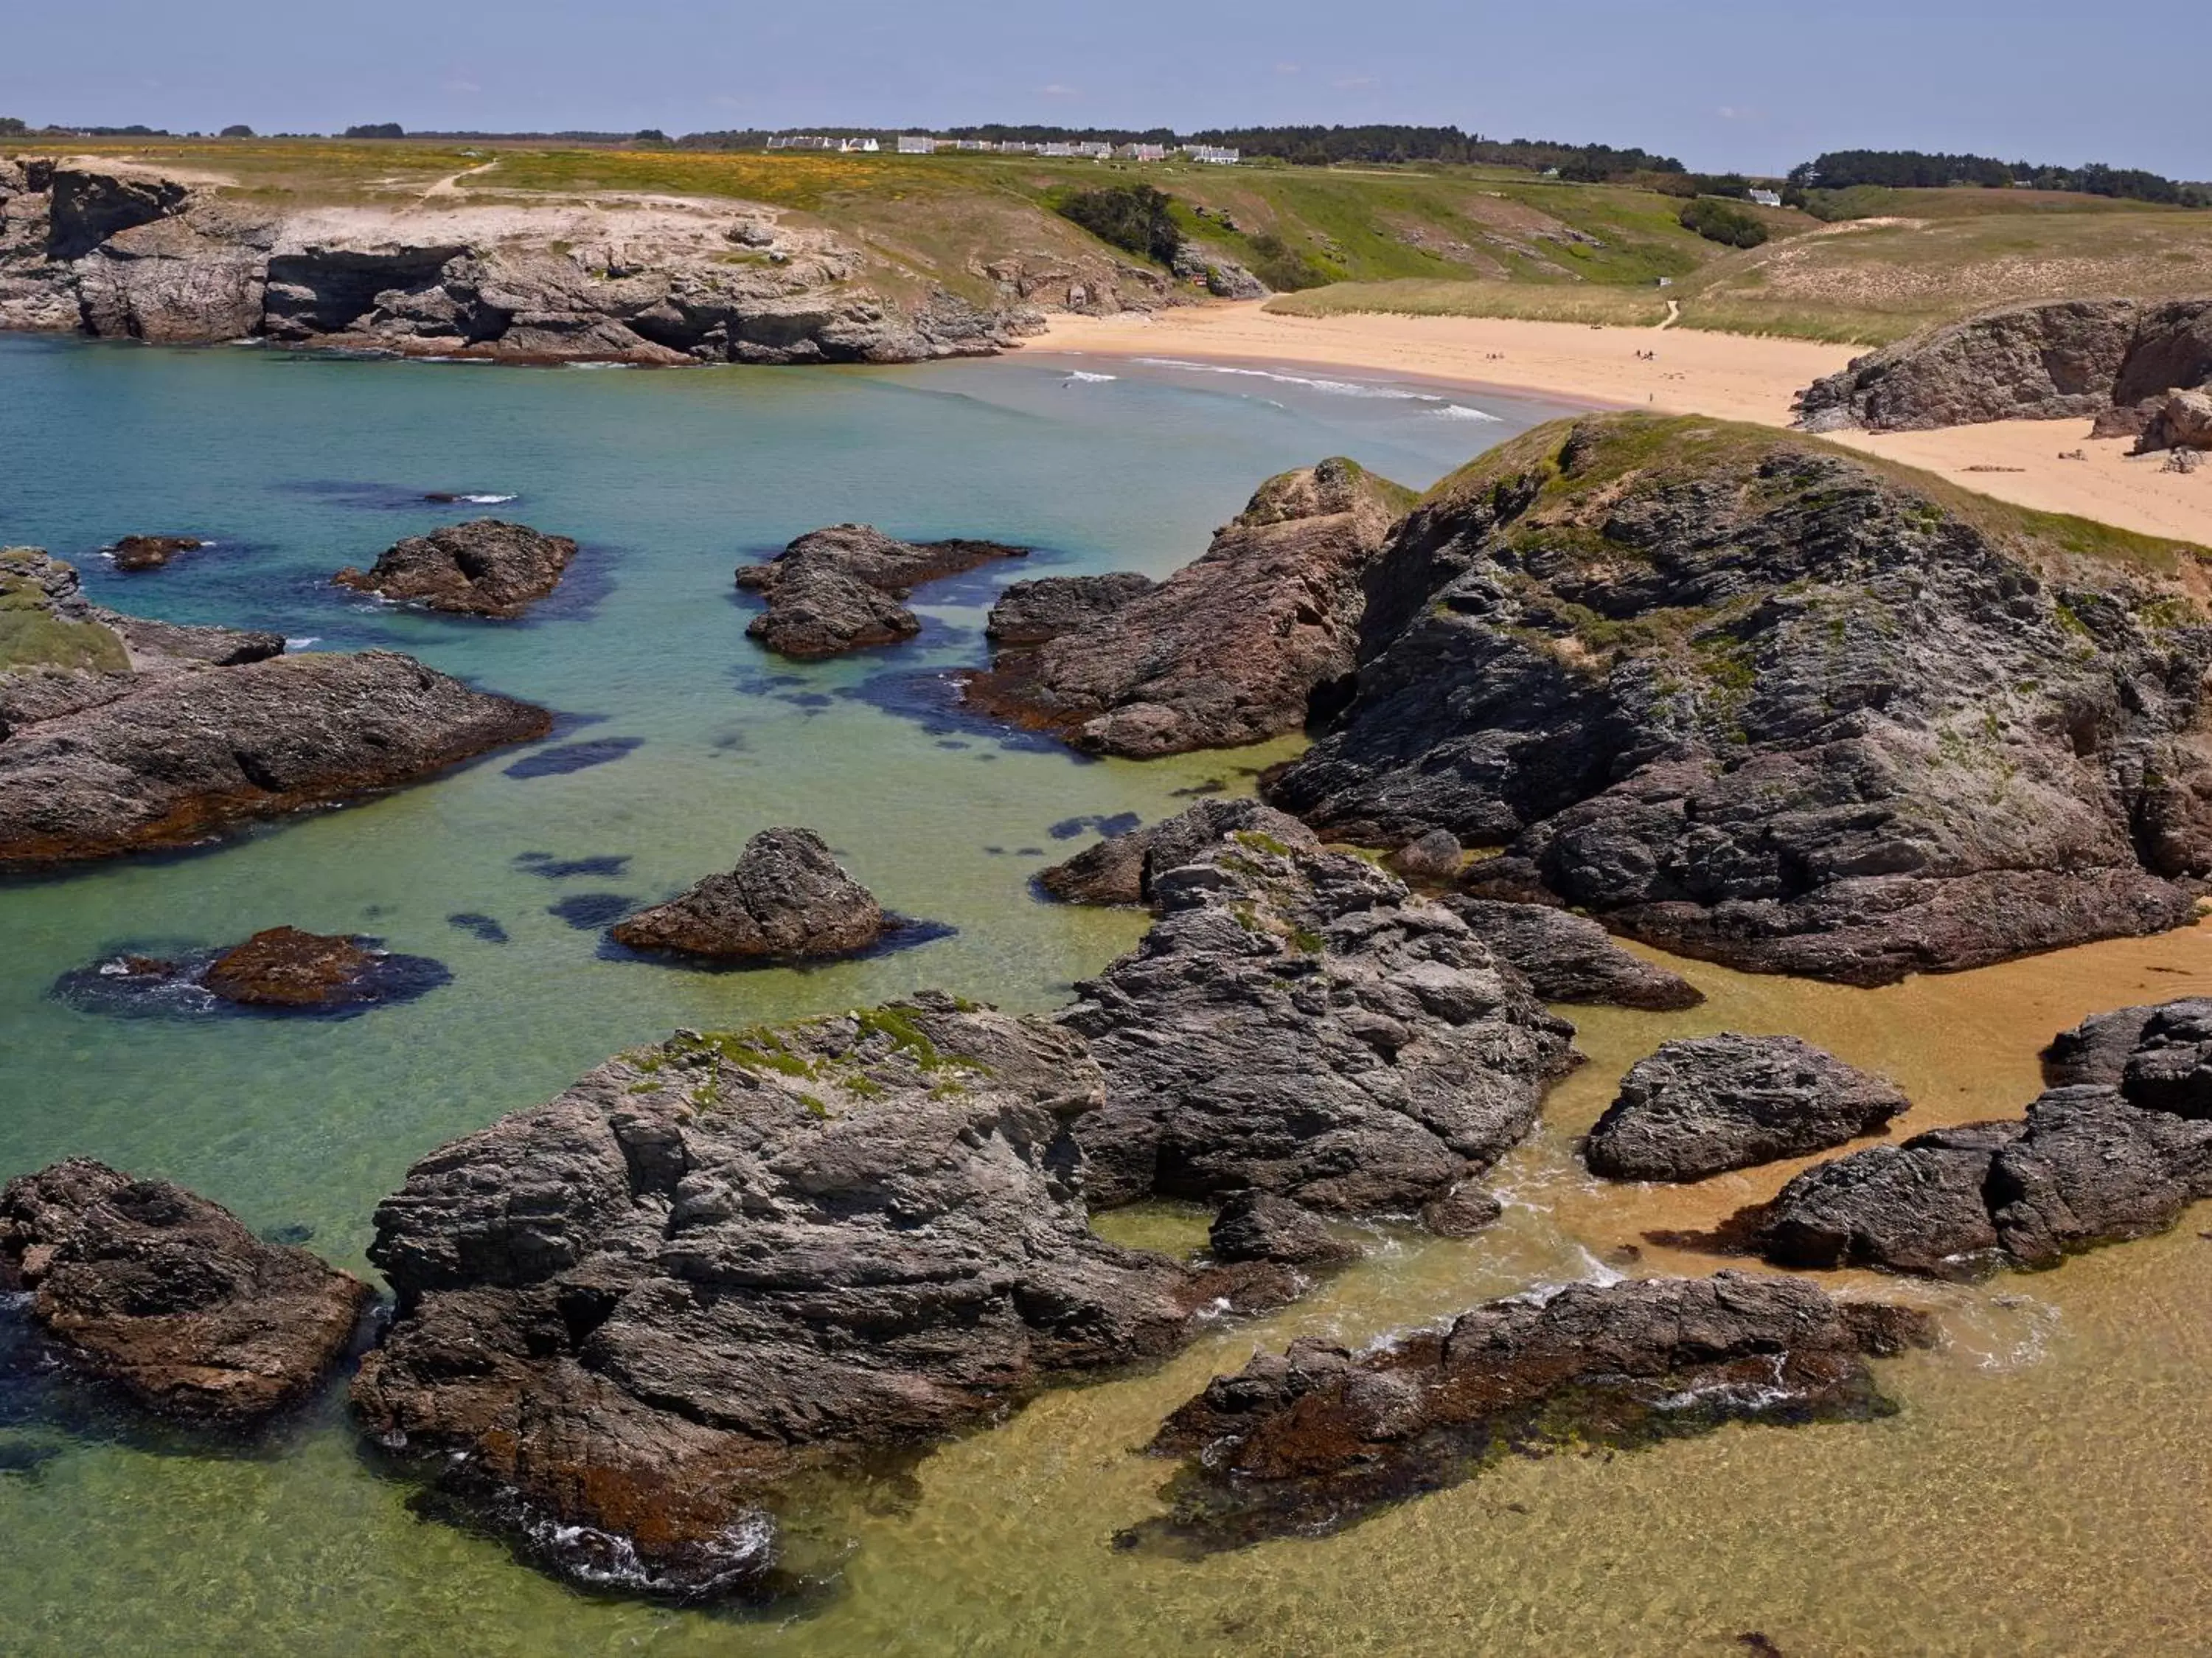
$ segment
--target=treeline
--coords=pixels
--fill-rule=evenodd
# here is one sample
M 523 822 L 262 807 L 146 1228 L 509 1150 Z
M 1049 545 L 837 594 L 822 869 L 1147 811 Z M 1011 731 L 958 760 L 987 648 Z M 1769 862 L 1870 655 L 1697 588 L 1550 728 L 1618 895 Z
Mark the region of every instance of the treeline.
M 2142 169 L 2116 168 L 2098 162 L 2070 168 L 2001 160 L 1984 155 L 1913 151 L 1852 150 L 1827 153 L 1792 170 L 1789 182 L 1798 190 L 1839 191 L 1862 186 L 1901 188 L 1939 188 L 1964 186 L 1993 188 L 2029 187 L 2168 204 L 2212 206 L 2212 186 L 2179 182 Z
M 1684 170 L 1679 161 L 1637 149 L 1522 139 L 1499 140 L 1465 132 L 1455 127 L 1370 125 L 1353 126 L 1279 126 L 1204 130 L 1189 135 L 1187 141 L 1238 148 L 1249 155 L 1269 156 L 1297 164 L 1326 165 L 1346 162 L 1384 163 L 1423 162 L 1501 165 L 1540 172 L 1557 168 L 1562 177 L 1594 181 L 1643 171 L 1675 173 Z

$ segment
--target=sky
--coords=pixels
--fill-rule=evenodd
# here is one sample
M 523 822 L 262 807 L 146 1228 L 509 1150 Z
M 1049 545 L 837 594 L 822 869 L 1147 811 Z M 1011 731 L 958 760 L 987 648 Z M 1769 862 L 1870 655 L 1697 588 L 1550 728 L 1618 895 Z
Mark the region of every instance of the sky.
M 44 123 L 318 131 L 392 120 L 414 130 L 669 131 L 811 125 L 926 128 L 988 121 L 1132 127 L 1383 121 L 1453 125 L 1486 135 L 1639 145 L 1705 170 L 1782 171 L 1827 149 L 1871 148 L 1966 151 L 2067 165 L 2097 161 L 2212 180 L 2212 125 L 2203 119 L 2212 7 L 2201 0 L 2115 15 L 2050 0 L 1697 1 L 1492 3 L 1492 0 L 1111 0 L 1074 8 L 1008 0 L 386 0 L 373 8 L 262 0 L 25 0 L 9 5 L 0 60 L 0 113 Z

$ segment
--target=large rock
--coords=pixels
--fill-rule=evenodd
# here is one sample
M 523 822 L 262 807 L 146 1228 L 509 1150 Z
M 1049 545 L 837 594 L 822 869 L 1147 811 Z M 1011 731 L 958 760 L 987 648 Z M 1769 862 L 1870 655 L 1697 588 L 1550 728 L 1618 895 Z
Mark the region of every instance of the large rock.
M 1399 846 L 1437 827 L 1506 854 L 1469 865 L 1462 885 L 1480 897 L 1559 901 L 1661 948 L 1742 967 L 1869 984 L 2179 924 L 2193 915 L 2193 884 L 2212 871 L 2212 755 L 2202 734 L 2212 630 L 2182 578 L 2190 557 L 2081 522 L 2055 524 L 1950 492 L 1931 479 L 1761 429 L 1622 414 L 1555 424 L 1501 447 L 1431 491 L 1372 570 L 1358 693 L 1339 723 L 1263 791 L 1328 838 Z
M 1705 995 L 1678 973 L 1623 948 L 1595 921 L 1550 905 L 1479 899 L 1455 893 L 1440 899 L 1494 954 L 1527 976 L 1538 995 L 1546 1002 L 1620 1006 L 1654 1011 L 1678 1011 L 1702 1003 Z
M 1824 1163 L 1798 1176 L 1770 1204 L 1737 1218 L 1770 1259 L 1792 1266 L 1867 1266 L 1954 1277 L 1996 1263 L 2037 1268 L 2056 1265 L 2068 1253 L 2168 1230 L 2191 1203 L 2212 1197 L 2212 1004 L 2193 1000 L 2103 1015 L 2054 1042 L 2045 1064 L 2057 1080 L 2028 1107 L 2024 1120 L 1944 1130 Z
M 1857 360 L 1799 394 L 1799 424 L 1816 432 L 1859 427 L 1875 430 L 1917 430 L 2014 418 L 2127 417 L 2100 422 L 2100 430 L 2141 430 L 2139 406 L 2172 389 L 2212 383 L 2212 298 L 2180 301 L 2075 300 L 2009 307 L 1932 328 Z
M 921 543 L 902 542 L 867 525 L 845 523 L 828 527 L 798 537 L 772 560 L 737 569 L 737 586 L 764 594 L 767 608 L 749 625 L 748 634 L 777 654 L 801 660 L 817 659 L 859 649 L 896 643 L 918 632 L 921 622 L 902 602 L 915 585 L 960 573 L 999 558 L 1025 557 L 1029 549 L 962 538 Z
M 349 936 L 318 935 L 287 925 L 261 931 L 215 959 L 201 977 L 202 986 L 221 999 L 245 1005 L 281 1008 L 327 1008 L 358 998 L 378 959 L 374 952 Z
M 179 535 L 131 534 L 122 537 L 105 551 L 118 571 L 138 573 L 165 568 L 179 552 L 199 550 L 207 544 L 198 538 Z
M 1060 1021 L 1087 1039 L 1106 1079 L 1106 1106 L 1076 1126 L 1095 1203 L 1119 1203 L 1149 1195 L 1213 1200 L 1247 1188 L 1284 1195 L 1314 1210 L 1340 1215 L 1409 1214 L 1449 1202 L 1526 1135 L 1547 1086 L 1573 1063 L 1571 1027 L 1546 1012 L 1519 974 L 1498 962 L 1458 918 L 1356 856 L 1312 852 L 1244 830 L 1192 863 L 1154 874 L 1151 895 L 1160 917 L 1137 949 L 1085 984 Z
M 552 721 L 544 710 L 471 688 L 396 652 L 270 655 L 262 636 L 117 619 L 113 627 L 82 599 L 74 570 L 33 549 L 0 551 L 0 867 L 33 867 L 195 841 L 246 820 L 297 811 L 416 781 L 493 747 L 545 735 Z
M 2212 449 L 2212 390 L 2180 390 L 2169 393 L 2148 416 L 2134 452 L 2140 454 L 2177 448 Z
M 1321 843 L 1304 824 L 1252 798 L 1206 800 L 1161 822 L 1109 836 L 1072 858 L 1040 871 L 1036 884 L 1051 897 L 1071 903 L 1133 905 L 1151 902 L 1154 875 L 1192 863 L 1235 833 L 1262 837 L 1261 845 L 1317 851 Z
M 1158 583 L 1138 572 L 1114 572 L 1103 575 L 1038 578 L 1010 582 L 993 607 L 987 623 L 987 637 L 1003 651 L 1038 646 L 1062 635 L 1094 627 L 1117 611 L 1154 590 Z
M 674 952 L 711 959 L 817 959 L 854 953 L 874 944 L 892 923 L 872 893 L 845 872 L 817 835 L 802 828 L 771 828 L 752 837 L 732 870 L 705 878 L 678 898 L 623 919 L 611 930 L 617 941 L 633 948 Z
M 1103 1241 L 1088 1229 L 1072 1126 L 1100 1106 L 1103 1082 L 1077 1036 L 1049 1025 L 927 994 L 912 1003 L 775 1028 L 679 1039 L 611 1060 L 545 1106 L 521 1112 L 423 1159 L 377 1213 L 372 1256 L 400 1297 L 398 1322 L 361 1371 L 354 1397 L 365 1423 L 388 1445 L 432 1456 L 454 1497 L 521 1536 L 550 1564 L 592 1584 L 697 1598 L 757 1587 L 775 1553 L 770 1509 L 792 1474 L 827 1460 L 927 1443 L 1062 1378 L 1169 1353 L 1253 1286 L 1279 1295 L 1283 1271 L 1263 1265 L 1206 1271 Z
M 349 566 L 332 578 L 337 584 L 446 613 L 512 619 L 554 590 L 578 551 L 574 540 L 490 518 L 437 528 L 424 536 L 406 538 L 383 552 L 368 573 Z
M 0 1192 L 0 1290 L 26 1295 L 28 1316 L 76 1369 L 116 1386 L 144 1407 L 189 1421 L 228 1426 L 249 1425 L 305 1397 L 343 1356 L 373 1296 L 369 1287 L 302 1250 L 261 1242 L 228 1211 L 165 1181 L 136 1179 L 91 1160 L 75 1159 L 10 1181 Z
M 1351 674 L 1364 595 L 1360 581 L 1395 519 L 1413 502 L 1411 493 L 1340 458 L 1269 479 L 1201 558 L 1155 587 L 1034 645 L 1016 637 L 1034 600 L 1010 597 L 1014 612 L 994 625 L 1006 638 L 990 671 L 969 678 L 968 698 L 981 709 L 1060 735 L 1079 749 L 1141 758 L 1249 743 L 1302 728 L 1316 699 Z
M 1685 1181 L 1777 1160 L 1802 1156 L 1882 1131 L 1911 1105 L 1896 1086 L 1792 1037 L 1726 1034 L 1670 1041 L 1629 1069 L 1616 1098 L 1587 1137 L 1583 1155 L 1592 1173 L 1614 1179 Z
M 1709 1279 L 1657 1279 L 1569 1286 L 1542 1301 L 1518 1295 L 1462 1314 L 1446 1332 L 1423 1329 L 1358 1353 L 1314 1338 L 1294 1342 L 1285 1355 L 1260 1354 L 1237 1375 L 1219 1376 L 1168 1418 L 1152 1448 L 1187 1459 L 1168 1489 L 1171 1512 L 1135 1533 L 1206 1548 L 1234 1547 L 1273 1535 L 1326 1533 L 1355 1523 L 1388 1503 L 1474 1477 L 1502 1451 L 1626 1449 L 1733 1422 L 1861 1421 L 1893 1413 L 1864 1360 L 1933 1344 L 1936 1331 L 1927 1314 L 1882 1303 L 1837 1301 L 1802 1280 L 1723 1272 Z

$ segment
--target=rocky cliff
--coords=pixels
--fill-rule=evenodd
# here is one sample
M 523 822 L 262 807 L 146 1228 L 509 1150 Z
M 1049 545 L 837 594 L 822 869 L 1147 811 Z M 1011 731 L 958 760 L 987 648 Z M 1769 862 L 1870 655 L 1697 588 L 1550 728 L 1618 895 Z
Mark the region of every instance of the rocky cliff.
M 1564 900 L 1649 943 L 1743 967 L 1870 984 L 2183 923 L 2212 863 L 2212 750 L 2203 728 L 2212 631 L 2200 601 L 2203 551 L 2012 509 L 1804 439 L 1698 420 L 1615 416 L 1554 424 L 1497 449 L 1431 491 L 1370 570 L 1357 694 L 1335 728 L 1269 783 L 1269 798 L 1331 838 L 1399 846 L 1438 826 L 1506 855 L 1468 864 L 1462 884 L 1482 896 Z
M 737 202 L 630 197 L 476 196 L 454 189 L 384 206 L 280 204 L 117 162 L 0 156 L 0 326 L 185 344 L 259 337 L 278 343 L 441 357 L 673 364 L 696 363 L 907 362 L 994 353 L 1035 326 L 1034 315 L 1005 282 L 988 306 L 896 282 L 862 249 L 776 209 Z
M 2182 301 L 2084 300 L 2010 307 L 1933 328 L 1863 357 L 1803 391 L 1796 405 L 1802 426 L 1815 432 L 1860 427 L 1874 430 L 1917 430 L 2014 418 L 2094 418 L 2099 436 L 2142 435 L 2171 391 L 2212 385 L 2212 297 Z

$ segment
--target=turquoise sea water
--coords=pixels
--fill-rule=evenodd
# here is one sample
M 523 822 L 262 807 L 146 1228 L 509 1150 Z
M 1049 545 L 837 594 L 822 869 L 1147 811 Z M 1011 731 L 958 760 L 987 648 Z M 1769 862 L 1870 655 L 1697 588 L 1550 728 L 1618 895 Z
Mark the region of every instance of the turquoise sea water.
M 0 887 L 0 1179 L 76 1152 L 179 1180 L 360 1271 L 372 1207 L 433 1146 L 548 1096 L 609 1052 L 683 1026 L 726 1026 L 850 1007 L 931 984 L 1020 1009 L 1046 1009 L 1138 936 L 1138 918 L 1035 903 L 1027 880 L 1121 814 L 1157 817 L 1295 748 L 1097 765 L 961 718 L 938 676 L 980 661 L 991 590 L 1024 574 L 1170 569 L 1195 555 L 1265 475 L 1337 452 L 1416 486 L 1556 410 L 1523 401 L 1316 375 L 1042 358 L 885 370 L 530 371 L 0 338 L 0 543 L 40 545 L 78 563 L 95 599 L 143 615 L 276 627 L 309 649 L 388 645 L 564 715 L 555 744 L 627 745 L 588 770 L 515 777 L 514 751 L 386 799 L 255 832 L 209 850 Z M 1158 1373 L 1056 1393 L 879 1485 L 825 1493 L 804 1523 L 852 1551 L 823 1604 L 761 1615 L 690 1612 L 580 1596 L 514 1563 L 500 1545 L 412 1515 L 407 1487 L 367 1466 L 333 1393 L 261 1444 L 228 1448 L 131 1427 L 71 1397 L 0 1390 L 0 1654 L 651 1654 L 1729 1653 L 1755 1629 L 1790 1653 L 2185 1651 L 2206 1616 L 2208 1258 L 2192 1230 L 1989 1290 L 1941 1292 L 1958 1339 L 1887 1375 L 1905 1412 L 1864 1429 L 1731 1431 L 1629 1458 L 1516 1465 L 1323 1543 L 1283 1542 L 1193 1564 L 1113 1551 L 1111 1533 L 1149 1511 L 1163 1469 L 1129 1453 L 1206 1375 L 1306 1331 L 1364 1337 L 1594 1266 L 1644 1227 L 1715 1219 L 1723 1196 L 1631 1198 L 1579 1180 L 1565 1150 L 1628 1061 L 1679 1029 L 1790 1027 L 1892 1073 L 1948 1118 L 2018 1109 L 2041 1040 L 2089 1008 L 2206 988 L 2206 942 L 2195 934 L 1869 993 L 1687 969 L 1715 999 L 1692 1015 L 1578 1015 L 1594 1063 L 1555 1096 L 1542 1134 L 1506 1165 L 1507 1222 L 1469 1242 L 1396 1240 L 1300 1308 L 1210 1340 Z M 955 930 L 914 950 L 806 972 L 696 973 L 601 955 L 593 907 L 655 899 L 730 862 L 753 831 L 782 822 L 816 827 L 890 907 Z M 453 971 L 422 1000 L 340 1021 L 103 1018 L 57 1003 L 52 981 L 125 944 L 205 946 L 283 923 L 375 936 Z M 968 534 L 1036 544 L 1034 559 L 923 590 L 919 641 L 832 664 L 782 665 L 750 644 L 730 570 L 811 527 L 849 517 L 910 536 Z M 561 593 L 523 625 L 476 625 L 384 608 L 326 584 L 403 535 L 481 512 L 576 536 L 586 549 Z M 95 550 L 128 532 L 200 533 L 217 545 L 146 576 L 117 574 Z M 1169 1243 L 1189 1218 L 1153 1211 L 1108 1224 Z M 427 490 L 516 497 L 469 508 L 422 503 Z M 490 917 L 506 943 L 454 925 L 454 914 Z

